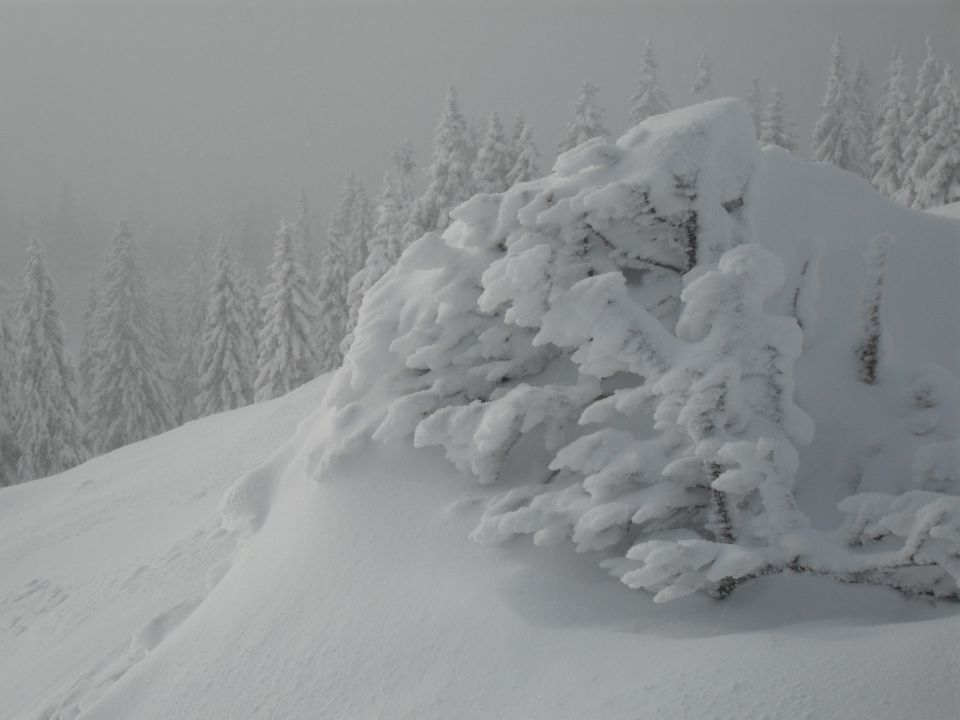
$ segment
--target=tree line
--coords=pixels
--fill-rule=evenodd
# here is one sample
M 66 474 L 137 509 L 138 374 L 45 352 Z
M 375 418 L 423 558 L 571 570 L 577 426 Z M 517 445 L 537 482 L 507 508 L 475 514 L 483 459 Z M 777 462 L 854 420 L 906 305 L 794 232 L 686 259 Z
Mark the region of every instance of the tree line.
M 495 111 L 480 132 L 461 113 L 456 89 L 449 89 L 435 132 L 433 154 L 423 191 L 418 193 L 413 149 L 406 141 L 394 150 L 374 204 L 355 175 L 349 174 L 324 234 L 315 235 L 305 194 L 293 224 L 281 221 L 262 288 L 252 268 L 239 261 L 234 241 L 221 236 L 212 252 L 202 236 L 196 240 L 171 313 L 151 292 L 136 239 L 127 223 L 119 222 L 104 263 L 89 286 L 81 347 L 76 359 L 66 353 L 54 286 L 40 240 L 30 240 L 17 303 L 0 312 L 0 486 L 60 472 L 84 460 L 207 415 L 278 397 L 338 365 L 349 347 L 363 297 L 399 257 L 405 247 L 426 232 L 442 232 L 450 224 L 450 211 L 475 193 L 496 193 L 539 176 L 540 158 L 531 125 L 519 114 L 509 131 Z M 879 191 L 908 206 L 926 207 L 960 199 L 960 103 L 950 67 L 938 62 L 931 41 L 911 98 L 901 56 L 894 53 L 880 103 L 875 108 L 868 99 L 868 80 L 861 62 L 851 74 L 840 38 L 834 44 L 821 117 L 813 132 L 812 156 L 869 178 Z M 758 80 L 746 95 L 760 143 L 796 151 L 797 140 L 782 92 L 774 86 L 764 108 Z M 630 100 L 632 124 L 672 109 L 651 41 L 642 50 L 639 78 Z M 559 149 L 562 153 L 594 137 L 609 136 L 596 84 L 582 83 Z M 700 101 L 714 97 L 712 62 L 703 54 L 690 93 Z

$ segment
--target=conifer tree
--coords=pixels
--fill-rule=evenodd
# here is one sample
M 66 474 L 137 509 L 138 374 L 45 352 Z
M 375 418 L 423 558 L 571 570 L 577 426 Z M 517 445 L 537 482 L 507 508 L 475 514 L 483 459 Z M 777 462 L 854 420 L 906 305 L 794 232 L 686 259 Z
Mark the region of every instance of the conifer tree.
M 156 316 L 149 304 L 150 295 L 132 234 L 125 223 L 121 222 L 114 238 L 107 263 L 102 273 L 93 332 L 92 379 L 88 387 L 90 413 L 88 431 L 93 451 L 98 454 L 153 436 L 170 428 L 174 420 L 170 386 Z
M 932 39 L 928 36 L 926 40 L 927 55 L 918 72 L 916 88 L 914 94 L 913 107 L 906 122 L 907 132 L 903 148 L 904 173 L 901 191 L 897 198 L 900 203 L 908 207 L 914 205 L 918 190 L 917 184 L 923 178 L 912 170 L 920 149 L 928 138 L 929 116 L 937 103 L 936 91 L 938 83 L 942 78 L 942 70 L 936 56 Z
M 477 192 L 486 193 L 497 193 L 502 192 L 508 188 L 507 176 L 512 168 L 511 155 L 511 148 L 507 141 L 498 113 L 494 112 L 490 116 L 487 129 L 481 140 L 473 165 L 472 171 L 474 188 Z
M 652 41 L 648 39 L 644 47 L 639 80 L 635 92 L 630 98 L 631 109 L 630 120 L 632 124 L 636 124 L 652 116 L 666 112 L 670 109 L 670 104 L 667 94 L 660 84 L 658 76 L 659 65 L 655 56 Z
M 209 295 L 199 360 L 197 411 L 199 417 L 237 408 L 247 404 L 252 400 L 256 366 L 251 364 L 254 352 L 254 338 L 251 334 L 240 280 L 237 274 L 230 246 L 222 235 L 216 248 L 212 283 Z
M 443 232 L 451 222 L 450 211 L 472 195 L 474 191 L 470 171 L 472 159 L 471 136 L 460 110 L 456 88 L 450 87 L 446 97 L 444 109 L 435 132 L 433 158 L 429 171 L 429 184 L 423 195 L 419 197 L 412 208 L 405 232 L 405 244 L 409 244 L 427 231 Z
M 894 197 L 901 188 L 905 172 L 903 153 L 903 143 L 905 139 L 907 96 L 902 58 L 899 51 L 895 51 L 889 68 L 888 79 L 885 86 L 885 92 L 879 108 L 879 124 L 871 162 L 876 170 L 871 182 L 879 191 L 888 197 Z
M 698 65 L 698 74 L 691 89 L 691 93 L 700 101 L 711 100 L 714 96 L 714 91 L 712 73 L 712 63 L 707 55 L 703 52 Z
M 755 77 L 752 81 L 751 90 L 746 99 L 750 110 L 756 132 L 758 136 L 761 128 L 763 109 L 761 92 L 759 83 L 759 79 Z
M 511 186 L 519 182 L 527 182 L 537 177 L 540 171 L 540 156 L 533 139 L 533 133 L 532 128 L 526 121 L 522 121 L 519 135 L 515 142 L 516 153 L 514 163 L 507 177 L 507 185 Z
M 771 89 L 770 98 L 761 126 L 759 141 L 761 145 L 776 145 L 792 152 L 798 148 L 795 134 L 792 128 L 793 124 L 789 119 L 786 106 L 779 88 L 775 87 Z
M 57 307 L 53 282 L 46 269 L 45 255 L 35 237 L 28 246 L 28 261 L 22 276 L 22 286 L 17 315 L 18 324 L 17 345 L 17 387 L 16 440 L 19 453 L 17 473 L 21 481 L 48 476 L 68 469 L 86 460 L 76 393 L 76 376 L 66 357 L 63 345 L 63 332 Z
M 341 344 L 344 355 L 352 340 L 352 331 L 356 324 L 363 297 L 382 275 L 397 262 L 404 248 L 404 230 L 413 200 L 412 195 L 412 176 L 415 167 L 412 146 L 406 141 L 393 153 L 392 166 L 384 176 L 376 212 L 376 222 L 367 257 L 363 268 L 351 278 L 348 290 L 349 301 L 347 331 Z
M 275 243 L 273 261 L 268 270 L 268 280 L 261 302 L 263 325 L 258 336 L 258 373 L 255 384 L 255 400 L 261 401 L 279 397 L 315 377 L 320 367 L 315 338 L 318 319 L 317 303 L 304 269 L 289 227 L 282 221 Z
M 920 148 L 910 172 L 916 192 L 913 205 L 919 208 L 927 208 L 947 204 L 960 199 L 960 98 L 953 80 L 951 65 L 944 68 L 941 80 L 935 91 L 937 104 L 928 116 L 927 139 Z
M 571 149 L 595 137 L 605 137 L 610 134 L 603 124 L 604 111 L 596 104 L 597 86 L 589 81 L 584 81 L 580 86 L 577 100 L 574 105 L 574 114 L 566 129 L 566 134 L 559 147 L 561 153 Z
M 831 53 L 831 66 L 824 98 L 821 105 L 822 113 L 814 128 L 812 153 L 815 160 L 829 162 L 843 169 L 862 175 L 867 175 L 867 128 L 863 127 L 848 73 L 845 51 L 841 39 L 837 35 Z
M 869 152 L 870 144 L 869 140 L 875 136 L 875 110 L 872 106 L 869 97 L 870 80 L 863 59 L 859 57 L 853 73 L 851 85 L 854 107 L 858 115 L 860 125 L 866 129 L 866 147 Z M 869 167 L 869 156 L 866 163 Z
M 510 165 L 511 169 L 515 165 L 518 158 L 521 147 L 521 136 L 524 127 L 527 123 L 522 114 L 518 111 L 514 117 L 510 141 Z
M 296 242 L 300 245 L 304 266 L 309 277 L 315 278 L 317 274 L 317 267 L 318 263 L 316 242 L 312 232 L 312 226 L 309 206 L 305 190 L 301 189 L 299 200 L 298 215 L 294 229 Z
M 195 401 L 197 394 L 198 362 L 205 311 L 205 299 L 208 282 L 208 251 L 206 239 L 199 232 L 195 237 L 186 271 L 180 282 L 177 292 L 177 363 L 173 377 L 175 420 L 179 425 L 195 417 Z
M 16 343 L 14 331 L 14 320 L 12 308 L 2 307 L 0 311 L 0 487 L 17 483 L 17 462 L 20 456 L 16 438 L 17 392 L 18 382 L 16 370 Z M 0 287 L 0 300 L 5 300 L 5 288 Z

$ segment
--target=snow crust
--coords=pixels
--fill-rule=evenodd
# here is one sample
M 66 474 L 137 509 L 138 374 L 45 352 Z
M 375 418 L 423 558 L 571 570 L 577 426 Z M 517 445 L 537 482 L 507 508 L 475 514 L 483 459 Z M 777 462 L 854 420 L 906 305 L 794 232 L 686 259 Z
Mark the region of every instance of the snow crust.
M 216 416 L 106 455 L 62 475 L 0 491 L 0 717 L 21 718 L 437 718 L 820 718 L 951 718 L 960 702 L 957 608 L 906 599 L 892 591 L 788 572 L 745 585 L 722 603 L 696 594 L 662 605 L 608 577 L 591 546 L 571 554 L 564 532 L 489 548 L 466 537 L 493 504 L 524 500 L 502 492 L 548 474 L 529 441 L 550 447 L 551 418 L 595 391 L 546 345 L 533 345 L 533 322 L 546 303 L 534 279 L 545 271 L 543 251 L 519 246 L 491 284 L 480 281 L 502 254 L 496 246 L 519 213 L 595 213 L 620 253 L 628 235 L 621 219 L 601 213 L 623 201 L 623 179 L 653 172 L 653 155 L 691 147 L 694 166 L 717 174 L 708 212 L 749 193 L 749 217 L 719 216 L 704 247 L 711 264 L 748 238 L 780 260 L 765 267 L 766 313 L 800 321 L 803 351 L 795 361 L 796 403 L 817 429 L 795 456 L 797 503 L 816 529 L 910 541 L 918 512 L 937 529 L 929 553 L 960 534 L 956 490 L 960 329 L 957 322 L 960 251 L 956 220 L 896 207 L 852 174 L 738 141 L 741 110 L 719 102 L 649 121 L 617 142 L 591 141 L 561 156 L 551 180 L 557 205 L 527 209 L 535 188 L 522 183 L 501 199 L 479 195 L 454 213 L 459 221 L 442 236 L 426 234 L 366 297 L 346 368 L 275 401 Z M 883 231 L 896 238 L 886 258 L 881 365 L 876 386 L 859 382 L 853 349 L 859 335 L 864 250 Z M 586 466 L 615 451 L 630 453 L 636 428 L 609 419 L 644 399 L 616 389 L 620 370 L 609 367 L 610 402 L 592 405 L 588 419 L 610 425 L 556 462 Z M 717 574 L 748 573 L 758 560 L 745 550 L 718 556 L 691 537 L 665 545 L 647 544 L 627 560 Z M 448 388 L 445 428 L 468 427 L 478 442 L 427 447 L 439 428 L 425 427 L 414 449 L 416 423 L 439 408 L 434 388 Z M 578 312 L 619 292 L 609 277 L 560 309 L 549 334 L 569 333 Z M 588 546 L 624 517 L 615 503 L 582 516 Z M 665 274 L 657 290 L 630 292 L 631 300 L 651 308 L 683 289 Z M 755 482 L 759 470 L 748 453 L 741 468 L 720 483 L 731 492 Z M 488 321 L 508 291 L 516 330 L 507 332 Z M 498 447 L 509 426 L 530 430 L 501 455 L 475 452 Z M 478 419 L 475 402 L 499 386 L 497 414 Z M 482 332 L 499 353 L 457 356 Z M 654 512 L 675 502 L 659 485 L 643 506 Z M 679 305 L 661 306 L 663 322 L 676 321 Z M 657 122 L 665 126 L 651 145 L 641 139 Z M 598 352 L 585 363 L 611 362 L 609 352 Z M 622 577 L 648 587 L 633 567 Z

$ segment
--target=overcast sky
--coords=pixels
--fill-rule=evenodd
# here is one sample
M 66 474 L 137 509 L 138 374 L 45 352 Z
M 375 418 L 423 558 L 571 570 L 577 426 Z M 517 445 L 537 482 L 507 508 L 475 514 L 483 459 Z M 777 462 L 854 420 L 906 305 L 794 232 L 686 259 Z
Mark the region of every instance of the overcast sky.
M 833 35 L 842 33 L 851 57 L 862 56 L 878 86 L 893 48 L 901 48 L 912 77 L 923 56 L 923 35 L 931 33 L 945 62 L 960 61 L 960 2 L 855 2 L 669 3 L 633 2 L 365 1 L 343 5 L 224 7 L 180 3 L 0 5 L 0 194 L 7 208 L 35 207 L 67 181 L 81 200 L 93 200 L 107 218 L 138 212 L 188 225 L 202 215 L 217 223 L 236 203 L 269 195 L 276 207 L 292 212 L 302 186 L 320 211 L 329 211 L 342 177 L 354 167 L 374 195 L 390 145 L 409 136 L 421 163 L 429 163 L 430 139 L 447 85 L 457 85 L 466 115 L 479 118 L 496 109 L 509 121 L 519 108 L 533 124 L 544 161 L 549 165 L 580 81 L 588 78 L 599 84 L 610 130 L 623 131 L 643 39 L 651 36 L 661 63 L 662 77 L 674 104 L 687 104 L 701 49 L 712 57 L 717 91 L 724 95 L 744 95 L 756 74 L 765 90 L 779 83 L 798 124 L 804 153 L 822 94 Z

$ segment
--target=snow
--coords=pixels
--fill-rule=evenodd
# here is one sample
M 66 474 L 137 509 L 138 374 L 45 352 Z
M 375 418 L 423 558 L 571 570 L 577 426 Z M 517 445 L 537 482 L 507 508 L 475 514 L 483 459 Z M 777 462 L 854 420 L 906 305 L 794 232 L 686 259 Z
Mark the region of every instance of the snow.
M 480 279 L 498 254 L 465 218 L 488 218 L 490 199 L 463 206 L 445 240 L 431 233 L 410 247 L 365 299 L 348 367 L 279 399 L 208 418 L 95 459 L 60 476 L 0 490 L 0 717 L 13 719 L 296 718 L 522 718 L 529 720 L 656 718 L 812 718 L 941 720 L 955 715 L 960 701 L 960 628 L 956 605 L 927 603 L 884 589 L 789 572 L 744 584 L 722 603 L 698 594 L 663 604 L 610 578 L 594 550 L 578 554 L 552 528 L 493 547 L 470 540 L 487 512 L 525 501 L 522 490 L 502 492 L 543 474 L 524 438 L 502 458 L 496 483 L 481 485 L 455 469 L 475 462 L 470 445 L 456 446 L 452 464 L 438 447 L 414 447 L 408 434 L 425 411 L 437 409 L 419 384 L 424 376 L 451 384 L 459 367 L 486 367 L 497 358 L 445 360 L 475 330 L 488 331 L 487 317 L 471 309 L 483 292 Z M 739 133 L 727 131 L 722 151 L 706 140 L 709 128 L 686 135 L 711 155 L 721 191 L 735 198 L 749 182 L 750 239 L 780 257 L 786 282 L 763 307 L 766 314 L 790 315 L 800 293 L 804 327 L 803 352 L 796 361 L 796 401 L 817 429 L 797 458 L 768 457 L 797 467 L 798 504 L 816 528 L 843 531 L 837 503 L 855 492 L 865 493 L 846 503 L 864 523 L 910 539 L 918 517 L 933 527 L 931 553 L 957 535 L 957 503 L 933 492 L 955 481 L 960 330 L 956 323 L 960 246 L 956 220 L 895 206 L 854 175 L 798 159 L 775 147 L 738 156 Z M 615 144 L 598 141 L 564 155 L 565 176 L 550 181 L 583 206 L 602 211 L 602 191 L 630 174 L 629 155 L 642 145 L 636 131 Z M 877 386 L 859 383 L 853 349 L 860 329 L 864 250 L 881 233 L 891 234 L 882 305 L 883 351 Z M 750 554 L 679 536 L 667 546 L 645 544 L 633 554 L 686 563 L 691 574 L 731 575 L 756 566 Z M 613 387 L 610 398 L 589 406 L 591 422 L 611 423 L 589 448 L 563 458 L 595 474 L 604 454 L 630 451 L 635 429 L 615 425 L 613 406 L 634 407 L 638 389 Z M 506 409 L 524 392 L 541 403 L 537 414 L 475 417 L 461 401 L 456 424 L 479 427 L 490 448 L 498 447 L 505 424 L 549 421 L 560 398 L 517 383 L 497 391 Z M 519 323 L 535 317 L 537 299 L 523 283 L 539 258 L 531 254 L 504 281 Z M 744 444 L 727 450 L 745 458 L 739 474 L 724 479 L 738 488 L 761 483 L 767 466 Z M 598 539 L 625 511 L 616 501 L 582 516 L 583 538 Z M 484 226 L 493 237 L 532 195 L 521 184 Z M 732 222 L 713 238 L 712 261 L 741 240 Z M 465 392 L 478 392 L 499 379 L 471 375 Z M 705 116 L 680 110 L 672 119 L 696 126 Z M 521 342 L 515 336 L 485 339 L 492 347 Z M 617 291 L 606 279 L 590 301 Z M 397 356 L 413 362 L 407 374 L 397 374 Z M 644 506 L 670 505 L 670 497 L 650 497 Z M 570 368 L 550 367 L 557 384 Z M 684 583 L 672 583 L 668 595 L 681 595 Z M 446 317 L 466 324 L 433 326 Z M 615 473 L 594 482 L 617 484 Z M 648 122 L 669 126 L 667 115 Z

